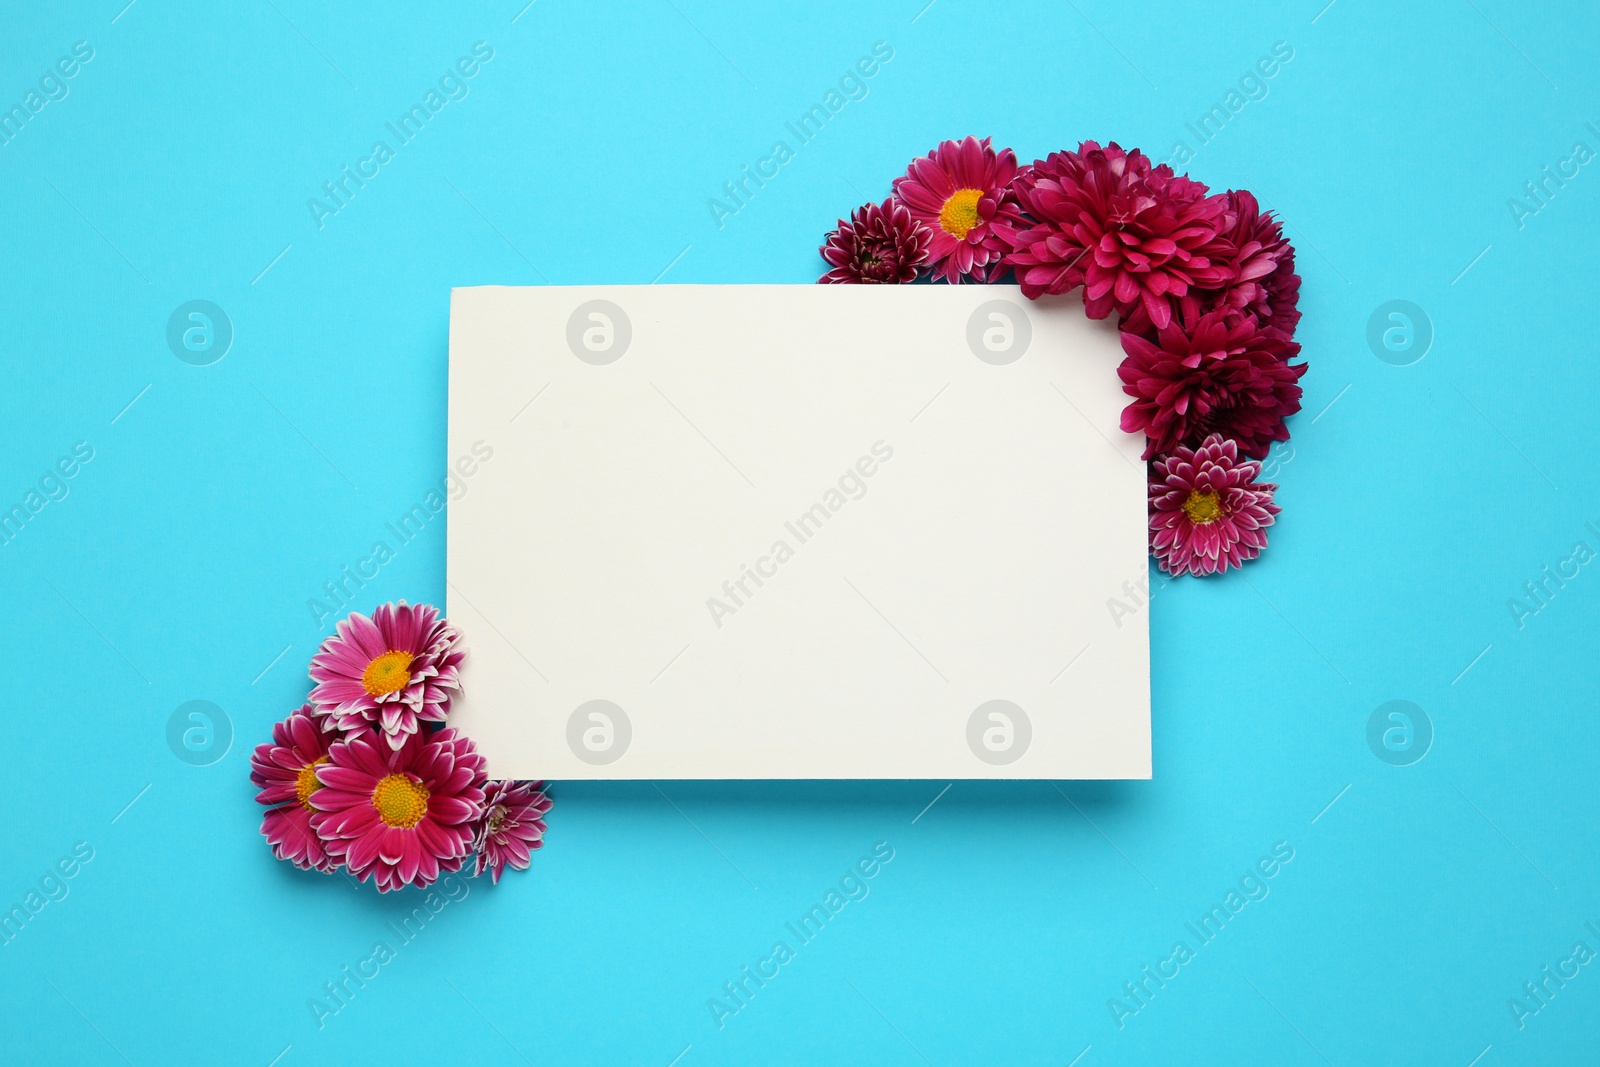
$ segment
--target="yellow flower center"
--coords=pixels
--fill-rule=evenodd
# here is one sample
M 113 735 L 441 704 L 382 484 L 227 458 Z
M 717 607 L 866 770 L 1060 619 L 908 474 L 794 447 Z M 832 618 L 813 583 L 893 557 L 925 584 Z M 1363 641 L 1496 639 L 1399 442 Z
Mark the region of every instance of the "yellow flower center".
M 367 694 L 375 697 L 399 691 L 409 683 L 411 676 L 409 668 L 414 658 L 410 653 L 390 650 L 371 661 L 362 676 L 362 683 Z
M 946 201 L 939 212 L 939 224 L 944 231 L 960 239 L 964 238 L 979 222 L 978 205 L 984 194 L 980 189 L 964 188 L 956 191 Z
M 310 802 L 310 797 L 322 786 L 315 773 L 317 766 L 328 762 L 328 756 L 319 756 L 312 762 L 303 767 L 297 776 L 296 785 L 296 793 L 299 803 L 308 811 L 315 811 Z
M 1212 491 L 1201 492 L 1193 489 L 1181 507 L 1192 522 L 1202 525 L 1211 523 L 1222 517 L 1223 511 L 1218 492 Z
M 404 774 L 391 774 L 380 781 L 374 790 L 372 802 L 380 817 L 387 826 L 407 829 L 415 826 L 426 815 L 429 792 L 421 783 Z

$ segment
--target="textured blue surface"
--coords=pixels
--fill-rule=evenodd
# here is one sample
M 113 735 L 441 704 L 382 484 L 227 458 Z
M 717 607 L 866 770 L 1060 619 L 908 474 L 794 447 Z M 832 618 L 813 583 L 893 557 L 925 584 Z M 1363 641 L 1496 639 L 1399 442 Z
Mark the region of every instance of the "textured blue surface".
M 46 900 L 0 947 L 0 1061 L 23 1064 L 495 1062 L 681 1064 L 1575 1063 L 1594 1060 L 1600 967 L 1577 962 L 1600 948 L 1595 792 L 1598 564 L 1577 562 L 1575 543 L 1600 551 L 1594 318 L 1600 165 L 1572 160 L 1575 141 L 1600 152 L 1596 14 L 1576 2 L 1528 10 L 1503 0 L 1197 5 L 983 5 L 967 0 L 757 7 L 699 0 L 381 6 L 105 0 L 14 9 L 0 38 L 0 105 L 20 105 L 79 41 L 92 50 L 1 146 L 0 504 L 44 503 L 0 552 L 10 678 L 0 907 Z M 378 895 L 275 863 L 258 837 L 246 753 L 307 691 L 302 669 L 323 634 L 305 604 L 443 477 L 448 289 L 455 284 L 810 281 L 820 234 L 941 138 L 987 132 L 1028 158 L 1088 136 L 1144 146 L 1159 160 L 1186 141 L 1195 178 L 1253 189 L 1286 219 L 1301 254 L 1308 401 L 1277 464 L 1284 513 L 1265 559 L 1241 574 L 1161 588 L 1152 609 L 1155 780 L 1141 783 L 558 784 L 548 843 L 529 874 L 460 892 L 407 943 L 394 930 L 422 894 Z M 878 42 L 894 57 L 720 227 L 708 204 Z M 443 520 L 399 551 L 362 596 L 443 602 Z M 191 299 L 219 304 L 234 329 L 225 359 L 195 367 L 168 349 L 168 316 Z M 1398 367 L 1368 346 L 1368 317 L 1397 298 L 1423 308 L 1434 336 L 1424 359 Z M 177 759 L 166 732 L 175 708 L 211 700 L 235 731 L 225 757 L 204 767 Z M 894 856 L 809 944 L 786 930 L 881 841 Z M 1388 700 L 1412 701 L 1432 723 L 1431 749 L 1396 754 L 1368 742 L 1369 717 Z M 386 131 L 480 41 L 493 51 L 414 139 Z M 306 203 L 382 138 L 394 155 L 320 227 Z M 707 1004 L 781 940 L 794 955 L 721 1025 Z M 342 1003 L 309 1004 L 382 942 L 397 952 Z M 1240 884 L 1239 909 L 1207 943 L 1189 928 Z M 65 480 L 40 480 L 81 441 L 93 456 Z M 1293 52 L 1268 80 L 1247 78 L 1278 41 Z M 1217 103 L 1227 118 L 1206 144 L 1188 130 Z M 1542 580 L 1545 600 L 1507 604 Z

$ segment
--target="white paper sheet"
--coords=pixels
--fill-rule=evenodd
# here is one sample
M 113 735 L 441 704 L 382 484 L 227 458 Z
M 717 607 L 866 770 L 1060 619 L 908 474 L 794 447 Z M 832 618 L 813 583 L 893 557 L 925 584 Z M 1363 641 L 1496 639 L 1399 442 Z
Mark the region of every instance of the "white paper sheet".
M 1119 431 L 1121 349 L 1111 325 L 1088 321 L 1076 300 L 1029 302 L 1013 286 L 715 286 L 480 287 L 454 290 L 450 334 L 449 461 L 459 483 L 448 513 L 448 613 L 470 648 L 451 721 L 476 739 L 495 777 L 565 779 L 782 778 L 1149 778 L 1150 770 L 1146 485 L 1140 438 Z

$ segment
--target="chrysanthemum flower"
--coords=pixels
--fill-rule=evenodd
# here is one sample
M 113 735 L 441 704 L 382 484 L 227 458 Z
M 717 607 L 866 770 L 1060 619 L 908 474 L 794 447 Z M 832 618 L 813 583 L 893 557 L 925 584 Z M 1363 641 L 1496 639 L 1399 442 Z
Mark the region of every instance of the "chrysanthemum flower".
M 1129 432 L 1143 431 L 1148 437 L 1144 458 L 1149 459 L 1183 445 L 1195 446 L 1215 431 L 1238 443 L 1239 450 L 1250 459 L 1264 459 L 1273 442 L 1289 439 L 1285 419 L 1299 410 L 1302 391 L 1298 383 L 1307 366 L 1288 364 L 1301 347 L 1274 329 L 1262 327 L 1254 318 L 1236 311 L 1218 310 L 1200 316 L 1192 323 L 1175 320 L 1159 331 L 1156 342 L 1126 331 L 1120 337 L 1127 357 L 1117 370 L 1125 392 L 1135 399 L 1122 413 L 1121 428 Z
M 309 822 L 315 810 L 309 800 L 321 786 L 315 769 L 328 761 L 328 745 L 335 738 L 323 732 L 308 703 L 284 720 L 273 726 L 273 743 L 258 745 L 251 757 L 251 780 L 259 789 L 257 801 L 269 807 L 260 828 L 278 859 L 292 861 L 298 868 L 330 873 L 338 868 L 338 860 L 330 856 Z
M 908 209 L 891 198 L 881 204 L 868 204 L 854 210 L 849 220 L 840 219 L 837 229 L 829 233 L 819 252 L 831 269 L 819 279 L 819 283 L 897 284 L 913 282 L 927 261 L 932 235 L 926 226 L 914 219 Z
M 1236 444 L 1212 433 L 1196 451 L 1181 445 L 1152 465 L 1149 487 L 1149 521 L 1151 550 L 1161 568 L 1174 576 L 1188 573 L 1206 575 L 1223 572 L 1258 556 L 1267 543 L 1266 527 L 1271 525 L 1281 509 L 1272 500 L 1276 484 L 1255 482 L 1260 472 L 1259 462 L 1240 462 Z
M 487 869 L 496 885 L 507 863 L 515 870 L 527 870 L 531 861 L 531 852 L 540 848 L 546 826 L 543 815 L 551 809 L 551 801 L 543 790 L 544 782 L 493 781 L 486 787 L 484 814 L 475 834 L 474 846 L 476 857 L 474 875 L 481 875 Z
M 1301 280 L 1295 269 L 1295 254 L 1293 246 L 1286 240 L 1273 273 L 1263 278 L 1260 283 L 1265 292 L 1269 318 L 1265 324 L 1287 336 L 1293 336 L 1302 315 L 1297 306 Z
M 1218 232 L 1227 226 L 1226 201 L 1208 196 L 1205 185 L 1175 175 L 1167 165 L 1153 166 L 1140 151 L 1126 152 L 1114 142 L 1102 148 L 1096 141 L 1084 141 L 1076 152 L 1057 152 L 1033 164 L 1014 184 L 1015 196 L 1037 224 L 1013 237 L 1007 264 L 1013 268 L 1026 296 L 1067 292 L 1082 283 L 1087 314 L 1093 318 L 1106 318 L 1113 310 L 1126 317 L 1139 308 L 1156 328 L 1165 327 L 1173 317 L 1172 303 L 1192 288 L 1219 288 L 1230 278 Z
M 315 770 L 322 787 L 311 795 L 313 825 L 331 855 L 344 860 L 353 875 L 362 880 L 373 877 L 382 893 L 409 885 L 429 886 L 444 872 L 458 871 L 471 853 L 474 825 L 483 815 L 484 762 L 469 740 L 450 728 L 430 734 L 410 734 L 399 749 L 391 749 L 370 729 L 330 746 L 329 761 Z
M 1301 315 L 1297 307 L 1300 279 L 1294 269 L 1294 249 L 1284 236 L 1282 224 L 1269 212 L 1263 214 L 1254 195 L 1247 191 L 1237 190 L 1222 194 L 1234 223 L 1221 235 L 1231 250 L 1229 256 L 1232 278 L 1215 296 L 1215 306 L 1231 307 L 1252 315 L 1263 325 L 1277 329 L 1286 336 L 1292 336 Z
M 1011 186 L 1018 173 L 1017 159 L 1012 149 L 992 150 L 989 137 L 981 140 L 970 136 L 961 141 L 945 141 L 926 156 L 914 160 L 905 175 L 894 180 L 894 197 L 933 233 L 928 258 L 934 276 L 956 284 L 966 277 L 979 282 L 995 281 L 1002 270 L 1002 259 L 1017 229 L 1024 225 Z
M 317 683 L 310 698 L 331 725 L 354 732 L 374 725 L 381 730 L 390 748 L 397 749 L 418 730 L 419 720 L 444 721 L 449 707 L 449 690 L 459 688 L 458 668 L 464 656 L 458 632 L 429 605 L 409 606 L 403 601 L 378 607 L 371 618 L 356 612 L 340 622 L 311 661 L 310 677 Z

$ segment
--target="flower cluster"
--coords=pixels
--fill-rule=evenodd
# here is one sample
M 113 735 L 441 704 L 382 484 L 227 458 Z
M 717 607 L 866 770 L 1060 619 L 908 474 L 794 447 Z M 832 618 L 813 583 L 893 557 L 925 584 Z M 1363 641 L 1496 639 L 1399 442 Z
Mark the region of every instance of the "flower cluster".
M 1282 226 L 1247 190 L 1216 192 L 1133 149 L 1090 141 L 1021 166 L 1014 152 L 971 136 L 943 143 L 894 180 L 891 198 L 858 209 L 827 236 L 821 252 L 831 269 L 818 281 L 826 283 L 997 282 L 1014 278 L 1029 299 L 1080 290 L 1090 318 L 1116 317 L 1125 358 L 1117 372 L 1131 401 L 1122 415 L 1122 429 L 1146 435 L 1151 553 L 1166 572 L 1216 574 L 1259 556 L 1279 508 L 1271 501 L 1278 486 L 1256 480 L 1272 444 L 1289 439 L 1286 419 L 1301 409 L 1303 363 L 1295 364 L 1300 279 Z
M 276 857 L 302 868 L 330 874 L 343 868 L 359 881 L 374 880 L 382 893 L 412 885 L 423 887 L 468 864 L 498 881 L 506 866 L 526 870 L 546 828 L 543 817 L 552 806 L 541 782 L 488 781 L 484 761 L 468 737 L 453 729 L 422 726 L 446 721 L 452 692 L 459 689 L 460 635 L 432 606 L 401 603 L 381 605 L 370 618 L 357 612 L 339 623 L 312 660 L 310 701 L 274 727 L 272 743 L 259 745 L 251 758 L 251 780 L 258 788 L 257 800 L 268 808 L 261 829 Z

